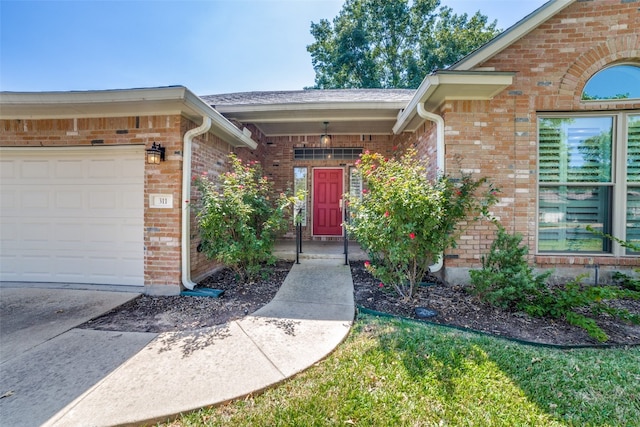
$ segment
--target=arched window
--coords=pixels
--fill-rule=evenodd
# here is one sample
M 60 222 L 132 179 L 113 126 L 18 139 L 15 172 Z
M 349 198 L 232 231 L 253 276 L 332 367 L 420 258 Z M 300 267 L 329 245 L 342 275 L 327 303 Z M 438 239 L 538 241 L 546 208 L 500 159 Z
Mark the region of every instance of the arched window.
M 640 98 L 640 66 L 629 64 L 624 64 L 620 65 L 616 65 L 603 69 L 590 78 L 585 86 L 581 99 L 585 101 L 594 100 L 611 100 Z

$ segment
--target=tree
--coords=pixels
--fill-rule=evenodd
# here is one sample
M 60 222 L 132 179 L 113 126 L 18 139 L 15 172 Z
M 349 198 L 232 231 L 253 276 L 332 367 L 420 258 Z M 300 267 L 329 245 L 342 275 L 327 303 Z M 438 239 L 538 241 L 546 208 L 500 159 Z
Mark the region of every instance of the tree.
M 488 18 L 479 12 L 470 17 L 466 14 L 457 15 L 448 7 L 439 8 L 440 0 L 347 0 L 339 14 L 330 23 L 326 18 L 311 24 L 311 33 L 316 41 L 306 48 L 311 55 L 315 73 L 315 88 L 321 89 L 338 88 L 417 88 L 425 75 L 433 70 L 446 67 L 497 35 L 496 22 L 488 23 Z

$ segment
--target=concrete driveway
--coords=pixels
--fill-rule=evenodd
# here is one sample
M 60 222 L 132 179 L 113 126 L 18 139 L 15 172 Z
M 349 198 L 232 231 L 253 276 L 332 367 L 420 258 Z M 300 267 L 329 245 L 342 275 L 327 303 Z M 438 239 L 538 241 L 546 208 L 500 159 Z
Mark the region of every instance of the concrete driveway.
M 40 425 L 147 345 L 158 334 L 98 331 L 76 328 L 81 324 L 114 308 L 138 296 L 138 293 L 127 292 L 45 288 L 22 285 L 16 288 L 12 285 L 0 284 L 0 419 L 3 426 L 35 426 Z

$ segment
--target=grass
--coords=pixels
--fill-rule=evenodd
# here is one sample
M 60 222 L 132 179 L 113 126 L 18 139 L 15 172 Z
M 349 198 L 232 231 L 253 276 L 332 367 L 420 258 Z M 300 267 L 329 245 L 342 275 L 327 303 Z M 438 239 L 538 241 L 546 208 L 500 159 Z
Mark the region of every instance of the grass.
M 640 426 L 640 348 L 588 349 L 562 350 L 523 345 L 491 337 L 435 326 L 361 315 L 347 340 L 327 359 L 294 378 L 257 396 L 184 415 L 168 426 L 507 426 Z

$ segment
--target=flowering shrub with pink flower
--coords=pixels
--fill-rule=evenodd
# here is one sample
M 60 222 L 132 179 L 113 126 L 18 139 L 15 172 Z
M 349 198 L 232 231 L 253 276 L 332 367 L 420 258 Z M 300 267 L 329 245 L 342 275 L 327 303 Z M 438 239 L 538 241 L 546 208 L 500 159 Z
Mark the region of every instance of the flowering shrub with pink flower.
M 194 182 L 200 191 L 201 199 L 197 207 L 197 217 L 201 238 L 202 249 L 208 258 L 216 260 L 233 269 L 241 280 L 252 278 L 258 274 L 262 263 L 271 263 L 275 261 L 271 253 L 277 236 L 286 229 L 288 208 L 291 201 L 285 193 L 273 194 L 272 182 L 263 174 L 260 164 L 256 162 L 243 163 L 238 157 L 229 154 L 230 171 L 221 175 L 214 181 L 204 176 L 195 178 Z
M 460 173 L 459 177 L 444 176 L 434 181 L 428 180 L 426 168 L 418 159 L 415 150 L 411 149 L 398 159 L 385 159 L 381 154 L 365 152 L 356 164 L 366 186 L 361 198 L 347 196 L 350 204 L 350 220 L 347 226 L 349 232 L 369 255 L 370 261 L 364 264 L 372 274 L 386 284 L 392 286 L 405 301 L 412 297 L 417 284 L 429 270 L 429 266 L 436 263 L 446 248 L 455 247 L 457 238 L 461 231 L 459 223 L 464 220 L 468 222 L 489 215 L 489 207 L 497 202 L 496 191 L 486 178 L 475 179 L 468 174 Z

